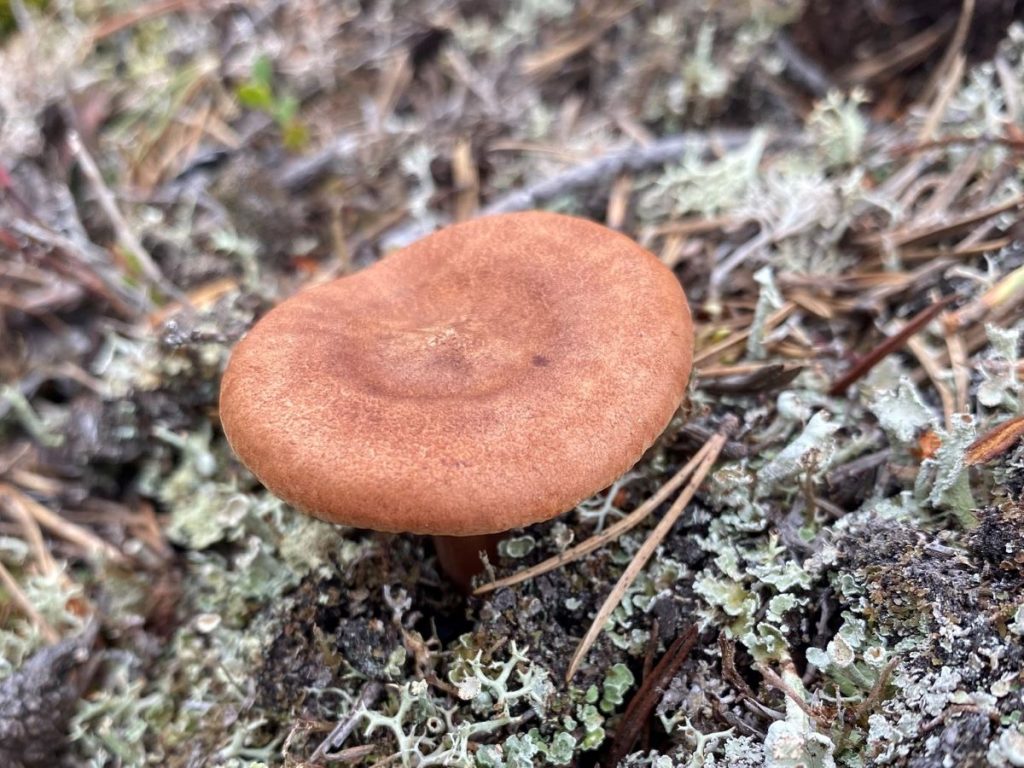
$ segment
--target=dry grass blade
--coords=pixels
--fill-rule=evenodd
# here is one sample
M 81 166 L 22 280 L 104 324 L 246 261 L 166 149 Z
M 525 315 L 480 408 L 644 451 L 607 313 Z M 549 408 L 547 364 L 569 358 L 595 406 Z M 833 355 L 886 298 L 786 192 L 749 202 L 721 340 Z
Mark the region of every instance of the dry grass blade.
M 910 320 L 896 333 L 889 337 L 856 362 L 847 373 L 838 379 L 831 387 L 827 393 L 831 396 L 838 396 L 867 373 L 881 360 L 901 347 L 912 336 L 920 331 L 944 309 L 956 297 L 949 296 L 933 304 L 920 312 Z
M 593 26 L 589 29 L 571 31 L 549 46 L 524 57 L 520 65 L 520 71 L 528 77 L 551 76 L 564 62 L 589 48 L 635 8 L 636 3 L 631 2 L 615 8 L 601 18 L 591 18 Z
M 954 89 L 959 83 L 966 63 L 965 44 L 975 11 L 975 0 L 963 0 L 961 11 L 953 34 L 941 61 L 933 72 L 931 79 L 924 89 L 925 99 L 934 93 L 938 94 L 919 137 L 922 141 L 931 139 Z
M 41 634 L 49 644 L 57 642 L 61 638 L 57 632 L 35 608 L 5 566 L 0 561 L 0 581 L 11 600 Z
M 687 463 L 648 499 L 626 517 L 578 545 L 561 553 L 512 575 L 477 587 L 472 594 L 478 596 L 505 587 L 520 583 L 579 559 L 596 550 L 635 527 L 686 481 L 707 454 L 710 444 L 705 444 Z
M 1024 415 L 1002 423 L 989 430 L 968 447 L 965 457 L 965 463 L 970 466 L 986 463 L 997 458 L 1012 447 L 1024 437 Z
M 718 432 L 709 441 L 706 452 L 688 484 L 639 549 L 598 612 L 590 628 L 577 649 L 566 673 L 566 682 L 570 681 L 610 617 L 613 611 L 691 500 L 716 461 L 727 440 L 726 433 Z
M 951 18 L 931 26 L 914 36 L 902 41 L 900 45 L 893 47 L 890 51 L 850 66 L 837 73 L 837 79 L 844 83 L 862 83 L 866 81 L 885 80 L 925 59 L 942 41 L 953 27 L 954 23 Z
M 548 49 L 542 50 L 525 58 L 520 65 L 520 71 L 528 77 L 535 77 L 551 73 L 567 60 L 590 47 L 604 34 L 606 27 L 602 26 L 573 36 L 557 43 Z
M 937 247 L 908 251 L 902 254 L 902 261 L 906 264 L 913 264 L 930 261 L 935 259 L 952 256 L 962 259 L 970 258 L 996 252 L 1009 245 L 1014 239 L 1010 237 L 999 237 L 999 238 L 966 244 L 962 243 L 951 249 L 947 247 Z

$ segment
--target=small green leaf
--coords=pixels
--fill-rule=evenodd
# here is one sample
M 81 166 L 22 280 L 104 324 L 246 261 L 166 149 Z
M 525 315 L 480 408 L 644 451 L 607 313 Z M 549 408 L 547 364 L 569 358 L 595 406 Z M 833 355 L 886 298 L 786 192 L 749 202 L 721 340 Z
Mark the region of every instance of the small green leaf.
M 259 110 L 270 111 L 274 105 L 272 94 L 267 86 L 254 81 L 250 81 L 238 87 L 236 94 L 240 102 L 246 107 Z
M 273 65 L 271 59 L 266 55 L 260 55 L 253 64 L 251 72 L 251 81 L 256 84 L 264 86 L 268 93 L 271 89 L 273 76 Z
M 282 142 L 285 148 L 291 151 L 298 151 L 304 148 L 308 142 L 308 132 L 304 124 L 294 118 L 286 124 L 282 126 Z
M 286 95 L 277 100 L 273 109 L 273 115 L 275 119 L 279 124 L 284 125 L 293 120 L 297 113 L 299 104 L 297 98 L 292 95 Z

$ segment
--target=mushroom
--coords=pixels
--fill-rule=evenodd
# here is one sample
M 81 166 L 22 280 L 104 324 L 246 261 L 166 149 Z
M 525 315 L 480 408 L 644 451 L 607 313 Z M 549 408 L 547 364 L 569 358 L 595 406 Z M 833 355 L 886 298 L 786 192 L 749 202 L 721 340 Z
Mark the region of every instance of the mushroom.
M 609 485 L 635 463 L 662 432 L 683 398 L 691 366 L 693 334 L 688 306 L 679 281 L 656 257 L 625 236 L 587 220 L 545 212 L 525 212 L 484 217 L 444 228 L 359 272 L 303 291 L 271 310 L 234 349 L 221 385 L 220 416 L 233 451 L 274 494 L 307 513 L 330 522 L 382 531 L 433 534 L 441 566 L 463 590 L 481 568 L 479 550 L 493 550 L 500 532 L 552 518 Z

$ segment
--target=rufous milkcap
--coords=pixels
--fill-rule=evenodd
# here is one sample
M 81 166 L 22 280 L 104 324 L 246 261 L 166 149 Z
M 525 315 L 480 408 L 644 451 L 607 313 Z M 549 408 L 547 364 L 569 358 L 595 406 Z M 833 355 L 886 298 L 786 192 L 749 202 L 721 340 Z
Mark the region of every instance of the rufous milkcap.
M 656 257 L 624 235 L 583 219 L 543 212 L 525 212 L 486 217 L 450 226 L 388 256 L 365 270 L 301 292 L 270 311 L 235 348 L 223 378 L 219 413 L 234 452 L 273 493 L 309 514 L 331 522 L 385 531 L 461 536 L 498 532 L 552 518 L 608 485 L 630 468 L 661 433 L 683 399 L 691 367 L 694 329 L 680 281 Z

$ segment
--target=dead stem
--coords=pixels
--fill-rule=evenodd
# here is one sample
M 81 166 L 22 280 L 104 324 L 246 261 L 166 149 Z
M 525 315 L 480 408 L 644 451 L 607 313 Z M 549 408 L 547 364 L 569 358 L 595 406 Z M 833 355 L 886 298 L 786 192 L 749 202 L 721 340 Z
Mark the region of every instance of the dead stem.
M 942 404 L 944 420 L 947 430 L 952 428 L 953 416 L 956 410 L 956 403 L 952 392 L 943 380 L 944 372 L 935 357 L 929 350 L 923 340 L 916 335 L 907 340 L 907 346 L 917 359 L 926 373 L 936 391 L 939 395 Z
M 964 343 L 963 338 L 956 327 L 947 322 L 944 326 L 945 336 L 955 388 L 955 401 L 956 411 L 960 413 L 967 413 L 971 373 L 967 361 L 967 354 Z
M 744 342 L 749 336 L 751 332 L 749 327 L 743 330 L 735 332 L 725 339 L 698 352 L 695 356 L 693 362 L 695 369 L 699 369 L 702 364 L 716 359 L 725 351 Z M 766 318 L 764 325 L 764 332 L 771 330 L 787 318 L 796 308 L 796 304 L 788 300 L 784 305 Z
M 966 452 L 965 462 L 969 467 L 991 461 L 1002 455 L 1019 442 L 1024 435 L 1024 415 L 1000 423 L 982 435 L 969 446 Z
M 29 509 L 20 503 L 18 496 L 8 493 L 0 493 L 7 502 L 5 506 L 10 514 L 16 518 L 40 568 L 46 574 L 55 574 L 59 569 L 47 546 L 38 521 L 31 513 Z
M 828 725 L 821 712 L 810 706 L 796 690 L 791 686 L 777 673 L 766 665 L 760 662 L 755 662 L 753 666 L 762 676 L 767 684 L 783 693 L 789 701 L 794 704 L 821 727 L 828 729 Z

